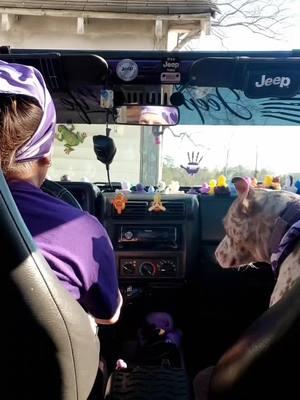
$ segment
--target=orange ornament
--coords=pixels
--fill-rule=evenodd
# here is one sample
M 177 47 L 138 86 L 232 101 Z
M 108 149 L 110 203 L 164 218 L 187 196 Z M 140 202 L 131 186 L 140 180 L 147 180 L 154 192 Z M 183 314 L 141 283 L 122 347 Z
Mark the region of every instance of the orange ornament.
M 121 214 L 122 212 L 125 208 L 128 201 L 125 197 L 123 193 L 118 193 L 114 199 L 113 198 L 112 203 L 117 212 L 117 214 Z

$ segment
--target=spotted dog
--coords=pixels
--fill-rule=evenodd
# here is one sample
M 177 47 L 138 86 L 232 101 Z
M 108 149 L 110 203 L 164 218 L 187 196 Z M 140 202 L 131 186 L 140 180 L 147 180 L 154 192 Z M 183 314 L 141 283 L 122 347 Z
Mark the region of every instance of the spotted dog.
M 225 236 L 217 248 L 215 254 L 218 262 L 224 268 L 234 268 L 257 262 L 265 262 L 270 264 L 277 277 L 277 281 L 270 300 L 270 306 L 277 302 L 289 289 L 300 276 L 300 196 L 290 192 L 251 188 L 246 180 L 242 178 L 234 178 L 233 182 L 237 190 L 238 196 L 231 206 L 224 220 Z

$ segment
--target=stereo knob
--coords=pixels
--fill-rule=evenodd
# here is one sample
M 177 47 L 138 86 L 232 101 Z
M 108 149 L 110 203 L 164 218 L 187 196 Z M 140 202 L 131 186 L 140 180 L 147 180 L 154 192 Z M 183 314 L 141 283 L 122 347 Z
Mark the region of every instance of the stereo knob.
M 159 274 L 162 276 L 172 276 L 176 275 L 177 269 L 175 262 L 170 260 L 161 260 L 159 264 Z
M 123 274 L 130 275 L 131 275 L 135 274 L 135 265 L 131 262 L 127 262 L 122 265 L 122 270 Z
M 133 237 L 134 236 L 132 231 L 126 231 L 124 234 L 125 239 L 127 240 L 131 240 Z
M 140 265 L 140 274 L 144 276 L 154 276 L 156 272 L 156 268 L 155 268 L 154 264 L 153 264 L 149 262 L 145 262 Z

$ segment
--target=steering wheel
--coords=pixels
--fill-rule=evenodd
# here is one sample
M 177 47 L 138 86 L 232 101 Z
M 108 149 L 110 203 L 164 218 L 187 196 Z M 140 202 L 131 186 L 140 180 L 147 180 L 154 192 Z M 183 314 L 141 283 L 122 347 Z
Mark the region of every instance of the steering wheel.
M 82 210 L 81 206 L 77 200 L 73 195 L 71 192 L 61 185 L 56 182 L 46 179 L 42 185 L 41 188 L 42 190 L 52 196 L 60 199 L 64 201 L 72 206 Z

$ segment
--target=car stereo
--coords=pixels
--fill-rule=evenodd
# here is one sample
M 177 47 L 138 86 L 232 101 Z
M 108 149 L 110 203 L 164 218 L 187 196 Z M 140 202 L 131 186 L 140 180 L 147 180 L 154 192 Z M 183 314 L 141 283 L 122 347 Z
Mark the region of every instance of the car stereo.
M 162 247 L 168 249 L 168 248 L 177 249 L 180 247 L 180 229 L 176 226 L 170 226 L 142 225 L 144 226 L 136 225 L 119 225 L 117 231 L 117 239 L 115 245 L 120 249 L 145 248 L 157 249 Z

